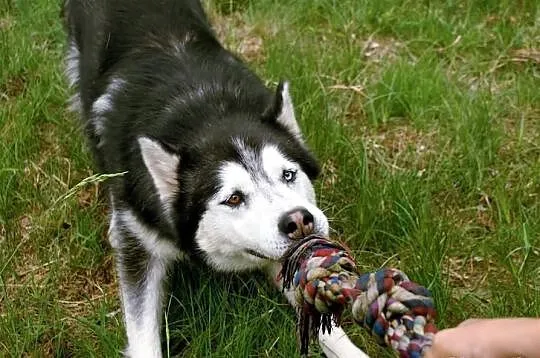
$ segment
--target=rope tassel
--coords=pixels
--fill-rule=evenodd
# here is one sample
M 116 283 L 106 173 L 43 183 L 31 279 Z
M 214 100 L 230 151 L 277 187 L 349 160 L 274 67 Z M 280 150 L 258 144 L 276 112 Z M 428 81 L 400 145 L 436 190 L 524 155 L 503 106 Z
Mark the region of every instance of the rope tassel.
M 298 306 L 298 318 L 297 327 L 301 354 L 307 354 L 310 338 L 317 336 L 321 328 L 323 333 L 330 332 L 333 322 L 338 323 L 345 308 L 351 309 L 353 319 L 359 324 L 369 329 L 381 345 L 385 344 L 397 351 L 402 358 L 420 358 L 427 348 L 431 346 L 434 335 L 437 331 L 434 321 L 436 314 L 431 293 L 425 288 L 409 280 L 404 273 L 396 269 L 382 269 L 373 273 L 359 274 L 355 263 L 348 250 L 341 245 L 326 238 L 314 236 L 310 236 L 299 242 L 288 250 L 284 255 L 281 274 L 284 289 L 293 289 Z

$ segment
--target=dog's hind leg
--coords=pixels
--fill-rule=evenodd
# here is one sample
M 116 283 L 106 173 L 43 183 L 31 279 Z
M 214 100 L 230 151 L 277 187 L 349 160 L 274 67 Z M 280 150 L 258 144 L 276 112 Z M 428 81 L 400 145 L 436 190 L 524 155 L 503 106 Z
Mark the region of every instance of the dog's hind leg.
M 138 220 L 130 210 L 119 211 L 113 209 L 109 233 L 109 237 L 116 254 L 116 267 L 119 279 L 128 344 L 124 355 L 133 358 L 162 358 L 160 335 L 161 321 L 163 312 L 162 305 L 168 268 L 179 251 L 165 240 L 159 238 L 157 232 L 153 230 Z
M 332 327 L 331 333 L 325 332 L 324 334 L 320 329 L 319 336 L 319 344 L 327 358 L 368 358 L 370 357 L 357 347 L 352 342 L 342 328 L 333 324 Z M 277 278 L 282 266 L 277 263 L 270 266 L 268 273 L 274 284 L 282 291 L 282 280 Z M 297 306 L 293 290 L 285 290 L 284 294 L 290 304 L 296 308 Z

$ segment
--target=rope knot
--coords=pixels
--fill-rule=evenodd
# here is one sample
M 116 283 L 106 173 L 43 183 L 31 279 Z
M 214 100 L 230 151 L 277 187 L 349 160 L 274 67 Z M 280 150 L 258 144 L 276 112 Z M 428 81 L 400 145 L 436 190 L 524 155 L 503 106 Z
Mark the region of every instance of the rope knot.
M 355 262 L 346 248 L 325 238 L 311 236 L 299 242 L 284 255 L 281 274 L 284 289 L 293 288 L 298 306 L 298 320 L 297 327 L 299 335 L 301 354 L 307 354 L 310 337 L 315 337 L 320 329 L 330 332 L 332 320 L 338 322 L 345 308 L 350 307 L 354 321 L 371 330 L 380 344 L 385 344 L 391 347 L 403 357 L 420 357 L 425 348 L 430 346 L 437 330 L 434 323 L 436 313 L 431 293 L 425 288 L 413 282 L 402 272 L 396 269 L 382 269 L 373 273 L 359 274 Z

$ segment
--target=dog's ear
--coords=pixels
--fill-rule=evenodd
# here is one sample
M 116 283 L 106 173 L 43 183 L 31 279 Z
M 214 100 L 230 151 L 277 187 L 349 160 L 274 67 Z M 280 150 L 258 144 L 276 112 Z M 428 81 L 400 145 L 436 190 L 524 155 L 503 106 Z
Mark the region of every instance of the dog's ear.
M 301 142 L 303 142 L 302 133 L 295 117 L 293 102 L 289 90 L 289 82 L 285 81 L 282 81 L 278 84 L 275 96 L 275 101 L 271 115 L 276 119 L 277 123 L 281 125 L 297 138 Z
M 169 202 L 175 195 L 178 189 L 178 169 L 180 161 L 179 156 L 173 153 L 172 149 L 157 141 L 146 137 L 139 137 L 138 140 L 143 161 L 153 181 L 162 202 Z

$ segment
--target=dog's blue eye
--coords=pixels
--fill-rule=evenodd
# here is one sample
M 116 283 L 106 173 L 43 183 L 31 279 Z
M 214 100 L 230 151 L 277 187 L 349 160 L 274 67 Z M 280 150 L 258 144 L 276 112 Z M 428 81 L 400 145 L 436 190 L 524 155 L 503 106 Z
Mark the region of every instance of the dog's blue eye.
M 295 170 L 283 170 L 283 172 L 282 177 L 284 181 L 288 183 L 293 182 L 296 178 L 297 171 Z

